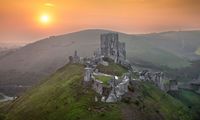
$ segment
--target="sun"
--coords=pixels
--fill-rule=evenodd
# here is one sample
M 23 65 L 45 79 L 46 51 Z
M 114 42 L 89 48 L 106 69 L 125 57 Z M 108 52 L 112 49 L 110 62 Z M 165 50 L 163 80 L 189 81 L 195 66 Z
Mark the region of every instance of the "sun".
M 49 15 L 45 14 L 43 15 L 41 15 L 39 20 L 41 20 L 39 21 L 43 24 L 47 24 L 50 23 L 51 19 Z
M 53 14 L 51 13 L 50 13 L 44 12 L 46 13 L 42 13 L 38 14 L 36 20 L 38 27 L 47 28 L 53 27 L 55 22 L 55 18 Z

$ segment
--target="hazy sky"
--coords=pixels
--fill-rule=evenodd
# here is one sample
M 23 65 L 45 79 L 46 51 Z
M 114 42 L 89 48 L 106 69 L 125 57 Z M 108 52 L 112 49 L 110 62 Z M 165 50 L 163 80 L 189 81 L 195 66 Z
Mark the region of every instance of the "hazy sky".
M 16 43 L 31 42 L 47 36 L 61 34 L 81 30 L 81 29 L 96 28 L 112 29 L 113 30 L 120 31 L 128 33 L 140 33 L 166 31 L 170 30 L 189 29 L 196 29 L 200 28 L 200 0 L 0 0 L 0 42 L 8 42 Z M 44 23 L 40 20 L 45 14 L 48 18 L 48 22 Z

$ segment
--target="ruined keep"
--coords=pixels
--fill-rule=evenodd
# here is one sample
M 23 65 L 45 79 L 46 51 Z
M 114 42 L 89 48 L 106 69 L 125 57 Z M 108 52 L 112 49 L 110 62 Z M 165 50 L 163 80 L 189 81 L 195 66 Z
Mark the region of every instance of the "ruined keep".
M 178 81 L 176 80 L 170 80 L 169 83 L 169 91 L 178 91 Z
M 126 56 L 125 43 L 119 42 L 119 37 L 118 33 L 104 33 L 106 34 L 101 34 L 101 55 L 105 56 L 103 57 L 108 57 L 114 60 L 116 64 L 117 63 L 121 63 L 125 62 L 126 58 Z

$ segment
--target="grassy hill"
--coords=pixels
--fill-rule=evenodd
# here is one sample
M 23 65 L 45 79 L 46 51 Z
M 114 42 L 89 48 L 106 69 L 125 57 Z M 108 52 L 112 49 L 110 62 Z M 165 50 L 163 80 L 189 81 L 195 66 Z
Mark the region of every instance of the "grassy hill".
M 147 105 L 152 107 L 156 109 L 157 111 L 162 113 L 163 114 L 165 119 L 169 120 L 173 120 L 177 119 L 182 120 L 187 120 L 191 119 L 190 113 L 191 115 L 191 113 L 185 105 L 171 96 L 169 95 L 164 93 L 157 88 L 150 84 L 144 84 L 143 87 L 144 85 L 143 91 L 142 91 L 145 97 L 144 96 L 144 100 Z
M 55 73 L 50 76 L 40 85 L 27 92 L 22 96 L 11 103 L 10 104 L 0 105 L 0 113 L 1 111 L 0 119 L 7 120 L 72 120 L 130 120 L 134 119 L 141 120 L 177 120 L 190 120 L 191 118 L 190 113 L 187 108 L 179 101 L 168 95 L 152 85 L 148 83 L 135 82 L 134 87 L 133 93 L 129 93 L 131 96 L 131 98 L 125 99 L 121 102 L 115 103 L 107 103 L 95 102 L 94 97 L 96 94 L 94 91 L 88 88 L 84 88 L 82 85 L 84 66 L 79 64 L 67 64 L 66 66 L 60 69 Z
M 77 120 L 79 119 L 84 120 L 88 120 L 88 119 L 92 120 L 111 119 L 111 117 L 116 120 L 120 118 L 119 114 L 119 110 L 115 104 L 114 105 L 110 104 L 110 105 L 99 104 L 94 102 L 94 98 L 95 92 L 89 89 L 85 89 L 81 86 L 81 82 L 83 75 L 84 67 L 81 65 L 74 64 L 72 65 L 67 65 L 63 68 L 59 70 L 51 76 L 41 85 L 29 91 L 25 95 L 13 102 L 10 108 L 9 112 L 6 116 L 8 120 L 27 120 L 27 118 L 30 120 Z
M 0 82 L 1 82 L 0 86 L 1 92 L 2 92 L 8 95 L 16 95 L 25 89 L 20 90 L 12 89 L 17 85 L 28 86 L 32 86 L 40 82 L 41 79 L 43 79 L 53 73 L 58 69 L 66 64 L 69 56 L 73 55 L 75 50 L 77 50 L 79 55 L 83 57 L 88 57 L 92 55 L 94 50 L 98 49 L 100 46 L 100 34 L 109 32 L 113 32 L 113 31 L 98 29 L 93 29 L 89 30 L 85 30 L 77 32 L 61 35 L 48 37 L 20 48 L 15 51 L 11 52 L 5 56 L 0 58 Z M 200 31 L 183 31 L 181 32 L 174 32 L 154 33 L 150 34 L 134 35 L 122 33 L 119 33 L 119 40 L 126 43 L 127 54 L 127 58 L 130 62 L 134 63 L 136 62 L 142 64 L 146 62 L 150 63 L 156 66 L 166 66 L 174 69 L 175 68 L 179 69 L 185 67 L 190 66 L 190 60 L 195 60 L 200 58 L 195 52 L 199 46 L 200 42 L 199 40 L 200 36 Z M 183 38 L 178 38 L 181 36 Z

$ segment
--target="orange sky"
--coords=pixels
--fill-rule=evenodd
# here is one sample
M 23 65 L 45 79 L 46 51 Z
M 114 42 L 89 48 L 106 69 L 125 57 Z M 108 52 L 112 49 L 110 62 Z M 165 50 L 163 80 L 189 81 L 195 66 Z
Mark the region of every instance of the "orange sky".
M 200 0 L 0 0 L 0 42 L 7 42 L 16 43 L 31 42 L 50 35 L 54 35 L 66 33 L 81 30 L 81 29 L 98 28 L 110 29 L 130 33 L 140 33 L 166 31 L 170 30 L 189 29 L 196 29 L 200 28 Z M 46 25 L 42 24 L 38 19 L 42 13 L 48 14 L 52 17 L 51 22 Z

